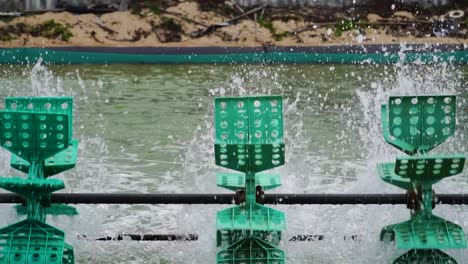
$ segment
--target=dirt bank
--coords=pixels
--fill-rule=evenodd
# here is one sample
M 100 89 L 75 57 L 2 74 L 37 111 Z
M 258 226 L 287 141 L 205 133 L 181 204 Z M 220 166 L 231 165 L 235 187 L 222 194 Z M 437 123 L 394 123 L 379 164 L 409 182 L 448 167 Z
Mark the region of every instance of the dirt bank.
M 114 12 L 100 15 L 92 14 L 74 14 L 66 12 L 37 14 L 18 17 L 0 22 L 0 47 L 84 46 L 243 46 L 247 47 L 266 45 L 299 46 L 349 44 L 427 43 L 468 44 L 465 16 L 458 19 L 456 31 L 451 32 L 440 30 L 444 27 L 453 27 L 439 22 L 441 16 L 421 17 L 405 11 L 395 11 L 388 18 L 371 13 L 363 13 L 352 17 L 346 13 L 333 11 L 328 20 L 311 15 L 315 10 L 308 12 L 287 9 L 257 8 L 251 14 L 243 15 L 250 10 L 239 11 L 237 15 L 209 10 L 203 12 L 197 2 L 182 2 L 164 9 L 144 8 L 126 12 Z M 232 21 L 228 25 L 225 21 Z

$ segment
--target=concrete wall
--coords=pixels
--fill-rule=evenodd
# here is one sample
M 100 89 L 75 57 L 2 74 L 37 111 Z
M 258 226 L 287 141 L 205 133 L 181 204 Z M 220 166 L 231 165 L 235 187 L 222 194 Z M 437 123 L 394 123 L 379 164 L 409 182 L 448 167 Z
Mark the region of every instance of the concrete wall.
M 20 11 L 24 9 L 24 0 L 0 0 L 0 12 L 9 12 Z
M 56 8 L 57 4 L 57 0 L 25 0 L 25 5 L 24 3 L 25 10 L 37 10 L 52 9 Z
M 102 5 L 107 5 L 114 4 L 119 5 L 122 0 L 59 0 L 59 3 L 63 5 L 76 6 L 82 6 L 97 5 L 95 4 Z
M 242 6 L 251 6 L 256 5 L 267 4 L 271 6 L 295 6 L 300 5 L 319 6 L 323 6 L 340 7 L 349 6 L 355 4 L 365 4 L 374 0 L 236 0 L 237 3 Z
M 363 5 L 370 2 L 377 1 L 386 1 L 384 0 L 235 0 L 239 5 L 244 6 L 251 6 L 256 5 L 267 4 L 273 6 L 303 5 L 316 6 L 344 7 L 355 5 Z M 450 3 L 450 0 L 400 0 L 401 2 L 410 4 L 413 3 L 417 3 L 421 5 L 426 7 L 446 5 Z
M 122 9 L 127 5 L 129 0 L 0 0 L 0 12 L 25 11 L 23 10 L 29 11 L 40 10 L 53 9 L 58 7 L 56 6 L 62 6 L 85 7 L 94 4 L 101 4 L 106 5 L 111 4 L 115 4 L 118 6 L 122 4 Z
M 115 4 L 123 9 L 127 4 L 127 2 L 132 0 L 0 0 L 0 12 L 18 11 L 27 10 L 39 10 L 56 8 L 57 4 L 64 6 L 64 5 L 77 7 L 82 6 L 87 6 L 93 4 Z M 273 6 L 282 6 L 301 5 L 320 6 L 343 7 L 357 5 L 363 5 L 375 1 L 387 1 L 385 0 L 231 0 L 236 2 L 240 5 L 246 7 L 256 5 L 267 4 Z M 398 0 L 405 3 L 417 3 L 426 7 L 446 5 L 450 3 L 451 0 Z

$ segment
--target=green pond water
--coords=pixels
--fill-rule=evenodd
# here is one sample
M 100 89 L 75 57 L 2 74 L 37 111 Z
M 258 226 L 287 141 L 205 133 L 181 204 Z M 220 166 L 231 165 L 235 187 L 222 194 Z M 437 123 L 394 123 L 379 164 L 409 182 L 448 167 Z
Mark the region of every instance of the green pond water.
M 75 105 L 75 137 L 80 140 L 79 162 L 74 170 L 58 175 L 67 185 L 65 192 L 186 192 L 207 193 L 228 192 L 216 186 L 216 172 L 224 170 L 214 164 L 213 98 L 219 96 L 274 94 L 284 96 L 286 165 L 275 170 L 282 175 L 283 187 L 271 191 L 285 193 L 403 193 L 399 189 L 380 181 L 376 171 L 376 162 L 389 161 L 401 154 L 382 141 L 380 127 L 380 105 L 392 95 L 429 94 L 458 94 L 458 118 L 456 135 L 436 149 L 435 153 L 468 153 L 468 67 L 448 65 L 390 66 L 314 65 L 265 66 L 175 65 L 50 66 L 32 65 L 28 66 L 0 66 L 0 99 L 9 96 L 73 96 Z M 68 241 L 74 246 L 78 263 L 215 263 L 215 212 L 229 206 L 135 205 L 79 205 L 80 217 L 49 217 L 50 223 L 67 231 Z M 380 243 L 378 235 L 383 226 L 409 219 L 409 211 L 403 206 L 274 206 L 286 212 L 288 229 L 280 246 L 287 251 L 288 263 L 389 263 L 404 251 L 395 250 L 393 244 Z M 96 242 L 94 238 L 119 233 L 197 233 L 200 238 L 195 242 Z M 437 206 L 436 213 L 468 229 L 468 209 L 464 206 Z M 468 192 L 467 172 L 459 176 L 445 180 L 435 186 L 438 193 Z M 19 219 L 9 205 L 1 205 L 0 225 L 10 224 Z M 293 235 L 324 234 L 325 240 L 311 242 L 288 242 Z M 0 175 L 19 175 L 9 168 L 9 153 L 1 150 Z M 461 263 L 468 262 L 468 250 L 448 251 Z M 355 234 L 359 239 L 349 240 Z

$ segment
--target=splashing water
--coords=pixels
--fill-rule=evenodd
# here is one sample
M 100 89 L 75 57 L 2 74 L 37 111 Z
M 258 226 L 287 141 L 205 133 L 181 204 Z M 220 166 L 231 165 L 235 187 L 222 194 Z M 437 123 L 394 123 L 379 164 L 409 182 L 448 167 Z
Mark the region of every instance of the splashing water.
M 376 163 L 391 159 L 399 153 L 383 142 L 380 129 L 380 104 L 386 101 L 389 95 L 403 94 L 460 93 L 458 132 L 453 139 L 440 147 L 440 151 L 466 153 L 467 122 L 466 91 L 467 67 L 449 65 L 383 66 L 312 65 L 296 66 L 131 66 L 80 66 L 46 67 L 38 63 L 30 69 L 2 68 L 4 76 L 0 76 L 3 95 L 72 95 L 75 99 L 75 135 L 80 141 L 79 162 L 74 170 L 61 176 L 67 186 L 66 192 L 225 192 L 216 186 L 215 172 L 223 170 L 214 165 L 213 144 L 213 97 L 267 94 L 282 94 L 285 99 L 284 111 L 285 119 L 286 165 L 275 170 L 282 175 L 283 186 L 273 191 L 280 193 L 402 192 L 379 180 L 375 167 Z M 81 205 L 79 218 L 53 217 L 51 223 L 66 230 L 69 242 L 75 246 L 78 263 L 211 263 L 215 258 L 215 213 L 228 206 L 175 206 Z M 409 218 L 407 209 L 401 206 L 324 206 L 277 206 L 287 215 L 288 227 L 281 245 L 287 252 L 288 263 L 389 263 L 402 253 L 377 240 L 381 227 Z M 77 234 L 86 234 L 90 237 L 105 235 L 112 236 L 119 232 L 140 233 L 198 233 L 201 239 L 196 242 L 99 242 L 76 239 Z M 439 206 L 436 212 L 466 227 L 465 206 Z M 461 176 L 438 183 L 439 192 L 462 192 L 467 183 Z M 312 242 L 287 241 L 297 234 L 324 235 L 324 240 Z M 17 175 L 8 165 L 9 154 L 2 150 L 2 175 Z M 2 206 L 8 213 L 0 222 L 6 224 L 17 220 L 9 206 Z M 461 263 L 468 258 L 464 251 L 449 252 Z

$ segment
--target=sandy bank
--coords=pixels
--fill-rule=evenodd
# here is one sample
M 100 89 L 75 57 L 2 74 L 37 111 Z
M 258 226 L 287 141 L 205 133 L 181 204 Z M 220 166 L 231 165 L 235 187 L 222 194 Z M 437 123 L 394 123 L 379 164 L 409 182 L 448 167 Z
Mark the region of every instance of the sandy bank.
M 197 2 L 184 2 L 174 6 L 170 7 L 164 12 L 157 14 L 145 9 L 139 14 L 134 14 L 130 12 L 116 12 L 99 15 L 92 14 L 50 13 L 20 17 L 7 22 L 0 22 L 0 27 L 10 27 L 15 28 L 19 25 L 36 26 L 51 20 L 64 25 L 69 29 L 72 35 L 67 41 L 63 40 L 60 35 L 54 37 L 34 36 L 30 33 L 18 31 L 6 40 L 0 42 L 0 47 L 42 47 L 65 46 L 112 46 L 116 47 L 143 46 L 178 46 L 183 47 L 206 46 L 236 46 L 249 47 L 269 45 L 292 46 L 310 46 L 354 44 L 429 43 L 458 44 L 468 44 L 467 36 L 451 37 L 435 37 L 430 34 L 421 35 L 406 26 L 402 27 L 375 26 L 371 23 L 367 26 L 345 30 L 338 35 L 334 23 L 316 23 L 299 19 L 295 17 L 274 19 L 269 22 L 265 22 L 260 18 L 256 23 L 252 16 L 247 16 L 237 21 L 234 25 L 218 28 L 200 37 L 193 36 L 206 29 L 203 25 L 219 24 L 226 21 L 230 18 L 211 11 L 200 11 Z M 396 20 L 406 22 L 417 19 L 409 14 L 404 13 Z M 367 22 L 378 19 L 375 14 L 369 14 L 365 20 Z

